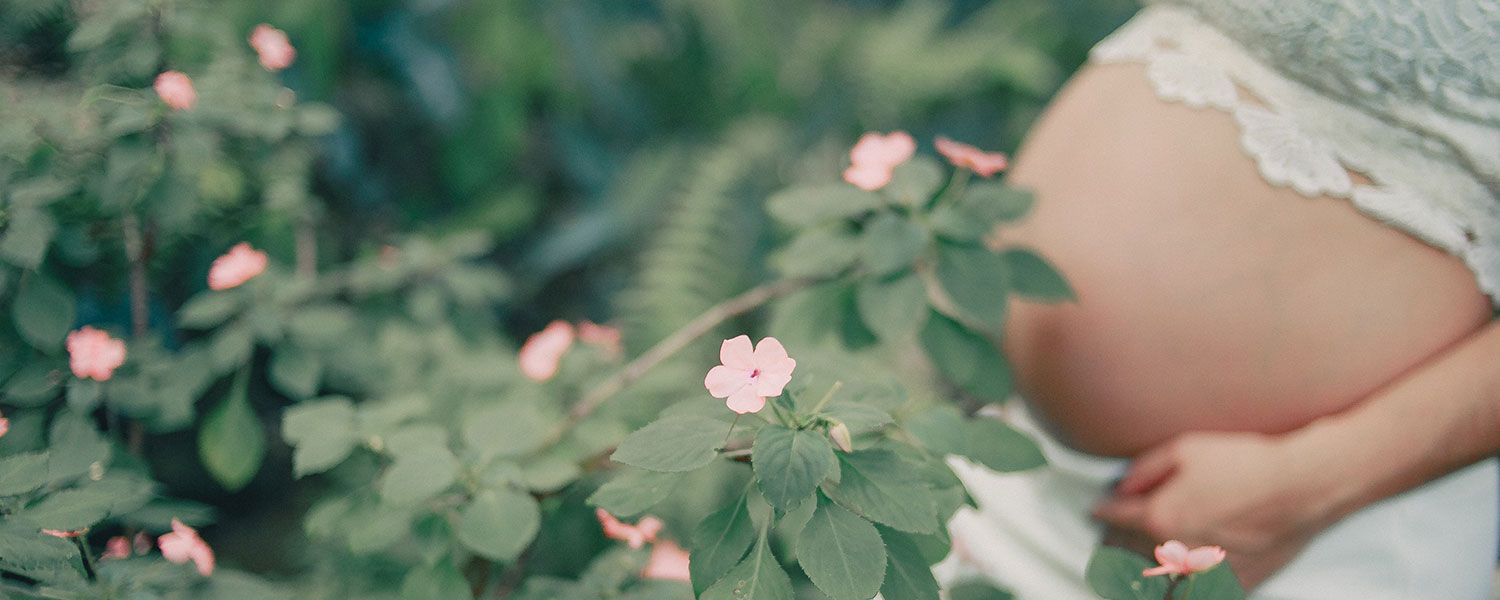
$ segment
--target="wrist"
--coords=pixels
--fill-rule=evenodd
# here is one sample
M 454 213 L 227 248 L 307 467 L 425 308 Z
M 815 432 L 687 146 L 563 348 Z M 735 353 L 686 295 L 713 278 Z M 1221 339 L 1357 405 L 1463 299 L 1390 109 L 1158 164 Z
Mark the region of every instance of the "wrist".
M 1334 418 L 1325 418 L 1283 435 L 1288 459 L 1303 464 L 1306 470 L 1305 477 L 1309 484 L 1307 495 L 1308 518 L 1312 519 L 1321 527 L 1325 527 L 1383 497 L 1383 473 L 1398 467 L 1389 453 L 1376 452 L 1386 445 L 1370 443 L 1369 432 L 1358 432 L 1356 423 Z

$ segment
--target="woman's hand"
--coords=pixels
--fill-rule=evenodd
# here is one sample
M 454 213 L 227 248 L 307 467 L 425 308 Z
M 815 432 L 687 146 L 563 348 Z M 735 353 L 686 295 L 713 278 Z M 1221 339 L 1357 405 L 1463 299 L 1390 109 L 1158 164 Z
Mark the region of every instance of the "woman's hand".
M 1097 505 L 1093 514 L 1113 527 L 1106 543 L 1120 543 L 1148 554 L 1156 543 L 1174 538 L 1193 546 L 1210 544 L 1224 547 L 1229 561 L 1245 588 L 1254 587 L 1292 559 L 1312 537 L 1338 519 L 1336 448 L 1307 448 L 1309 441 L 1288 435 L 1275 436 L 1256 433 L 1194 432 L 1180 436 L 1139 456 L 1115 489 L 1114 496 Z

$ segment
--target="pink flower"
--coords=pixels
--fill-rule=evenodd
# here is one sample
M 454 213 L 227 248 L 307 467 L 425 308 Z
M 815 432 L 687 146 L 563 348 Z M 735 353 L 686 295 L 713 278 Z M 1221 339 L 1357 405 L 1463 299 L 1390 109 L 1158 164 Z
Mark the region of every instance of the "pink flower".
M 705 386 L 714 398 L 726 398 L 727 407 L 739 414 L 758 412 L 763 408 L 767 397 L 779 396 L 790 379 L 797 362 L 789 356 L 781 343 L 773 337 L 764 337 L 753 350 L 749 337 L 742 335 L 725 341 L 721 345 L 720 357 L 723 365 L 712 367 L 705 379 Z
M 82 534 L 84 530 L 67 531 L 65 530 L 41 529 L 40 531 L 45 534 L 60 538 L 72 538 Z
M 541 331 L 530 336 L 523 344 L 518 354 L 520 368 L 524 375 L 533 380 L 540 382 L 548 380 L 555 375 L 562 357 L 572 344 L 575 335 L 573 327 L 566 322 L 559 320 L 552 322 Z
M 209 577 L 214 569 L 215 561 L 213 551 L 198 535 L 195 529 L 185 525 L 180 520 L 173 518 L 172 523 L 173 532 L 159 536 L 158 544 L 164 558 L 172 563 L 181 564 L 191 560 L 201 575 Z
M 616 328 L 586 321 L 579 324 L 577 330 L 578 338 L 584 343 L 601 349 L 606 355 L 612 358 L 620 355 L 622 351 L 622 335 L 620 330 Z
M 8 432 L 9 426 L 9 422 L 8 418 L 0 417 L 0 436 L 4 436 Z
M 106 544 L 106 549 L 100 558 L 105 559 L 121 559 L 130 557 L 132 552 L 131 544 L 129 540 L 122 536 L 116 536 L 109 539 Z
M 190 78 L 186 74 L 176 71 L 167 71 L 160 74 L 156 79 L 153 87 L 163 101 L 174 110 L 183 111 L 191 109 L 196 102 L 197 96 Z
M 70 356 L 70 367 L 75 376 L 82 378 L 92 378 L 99 381 L 106 381 L 112 376 L 112 372 L 124 362 L 126 355 L 126 346 L 123 341 L 111 338 L 107 332 L 89 326 L 85 326 L 71 333 L 66 337 L 66 348 Z
M 1203 546 L 1189 550 L 1185 544 L 1172 539 L 1156 547 L 1154 553 L 1160 566 L 1143 570 L 1143 576 L 1154 576 L 1166 574 L 1186 575 L 1211 569 L 1225 559 L 1225 551 L 1219 546 Z
M 648 579 L 676 580 L 685 582 L 690 581 L 689 554 L 674 543 L 667 540 L 661 540 L 654 544 L 648 563 L 642 572 L 642 577 Z
M 259 24 L 253 30 L 248 42 L 257 51 L 259 63 L 266 69 L 273 72 L 284 69 L 292 64 L 296 56 L 296 52 L 289 42 L 287 35 L 282 31 L 267 24 Z
M 917 148 L 914 140 L 907 132 L 897 131 L 885 136 L 871 132 L 861 137 L 850 152 L 851 165 L 844 173 L 844 180 L 866 190 L 872 191 L 883 187 L 890 182 L 893 169 L 911 158 Z
M 935 140 L 935 148 L 951 163 L 957 167 L 969 169 L 982 177 L 990 177 L 1008 167 L 1008 159 L 1003 153 L 987 153 L 973 146 L 952 140 L 943 136 L 937 136 Z
M 629 525 L 621 522 L 604 509 L 598 508 L 595 513 L 601 523 L 604 534 L 607 538 L 625 541 L 630 548 L 639 549 L 647 542 L 655 541 L 657 535 L 664 526 L 663 522 L 652 516 L 643 517 L 636 525 Z
M 262 273 L 268 264 L 268 258 L 264 252 L 255 250 L 246 242 L 241 242 L 233 247 L 225 254 L 215 259 L 210 268 L 208 276 L 208 287 L 214 290 L 224 290 L 238 286 Z

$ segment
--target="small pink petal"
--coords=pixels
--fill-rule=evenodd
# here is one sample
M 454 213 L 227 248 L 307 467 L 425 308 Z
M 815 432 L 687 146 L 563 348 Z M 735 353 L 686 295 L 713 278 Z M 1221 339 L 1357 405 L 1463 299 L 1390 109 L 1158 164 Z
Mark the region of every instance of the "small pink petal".
M 726 366 L 747 371 L 755 370 L 756 366 L 752 343 L 747 335 L 742 335 L 726 340 L 721 344 L 720 355 L 721 363 Z
M 790 359 L 783 345 L 775 337 L 765 337 L 754 347 L 753 358 L 756 366 L 763 370 L 774 364 Z
M 644 516 L 637 522 L 636 527 L 641 533 L 647 541 L 655 541 L 657 534 L 664 528 L 664 522 L 653 516 Z
M 72 531 L 48 529 L 40 529 L 41 533 L 60 538 L 71 538 L 76 537 L 81 534 L 84 530 L 76 530 Z
M 892 175 L 892 169 L 877 166 L 851 166 L 844 171 L 843 177 L 847 182 L 867 191 L 879 190 L 890 182 Z
M 750 371 L 720 365 L 712 368 L 708 373 L 705 379 L 705 385 L 712 397 L 719 398 L 725 398 L 750 384 Z
M 215 566 L 214 556 L 210 547 L 200 538 L 195 530 L 174 518 L 172 522 L 173 531 L 158 537 L 158 545 L 164 558 L 170 562 L 180 564 L 191 560 L 202 576 L 210 576 Z
M 292 64 L 295 60 L 296 52 L 289 42 L 287 35 L 282 31 L 267 24 L 260 24 L 253 29 L 249 42 L 258 54 L 258 60 L 265 69 L 274 72 L 284 69 Z
M 208 287 L 213 290 L 224 290 L 238 286 L 262 273 L 268 264 L 268 257 L 264 252 L 253 249 L 247 242 L 241 242 L 233 247 L 226 253 L 215 259 L 211 265 L 208 276 Z
M 68 334 L 65 344 L 69 355 L 69 365 L 74 375 L 80 378 L 92 378 L 99 381 L 108 380 L 116 368 L 123 364 L 126 356 L 126 346 L 124 342 L 110 337 L 107 332 L 89 326 L 85 326 Z
M 643 546 L 646 542 L 655 538 L 656 534 L 663 526 L 660 520 L 649 516 L 642 519 L 639 525 L 631 525 L 623 523 L 602 508 L 596 508 L 596 515 L 601 523 L 604 534 L 607 538 L 625 541 L 630 548 L 637 549 Z
M 1174 567 L 1166 566 L 1158 566 L 1143 570 L 1142 575 L 1149 577 L 1154 576 L 1175 574 L 1177 571 Z
M 850 155 L 851 163 L 857 166 L 879 165 L 887 169 L 893 168 L 911 158 L 916 151 L 916 143 L 910 135 L 903 131 L 897 131 L 887 135 L 871 132 L 863 135 L 851 150 Z
M 586 321 L 579 324 L 577 330 L 579 339 L 584 343 L 599 348 L 609 357 L 618 357 L 622 352 L 622 333 L 618 328 L 597 324 Z
M 990 177 L 1008 167 L 1008 158 L 1002 153 L 987 153 L 973 146 L 952 140 L 939 135 L 935 140 L 935 148 L 955 166 L 969 169 L 983 177 Z
M 1225 551 L 1217 546 L 1205 546 L 1191 549 L 1185 558 L 1184 566 L 1188 572 L 1201 572 L 1212 568 L 1224 560 L 1226 555 Z
M 101 556 L 102 559 L 121 559 L 131 557 L 131 544 L 129 540 L 122 536 L 113 536 L 106 543 L 106 550 Z
M 541 331 L 529 337 L 519 350 L 518 359 L 521 371 L 529 378 L 539 382 L 548 380 L 555 375 L 563 356 L 573 343 L 574 335 L 573 327 L 566 322 L 559 320 L 551 323 Z
M 752 386 L 746 386 L 732 394 L 727 398 L 726 403 L 727 407 L 738 414 L 754 413 L 762 410 L 766 402 L 766 398 L 755 393 L 755 391 Z
M 690 581 L 689 554 L 671 541 L 664 540 L 656 543 L 653 547 L 651 555 L 647 565 L 642 572 L 642 577 L 648 579 L 674 580 L 686 582 Z
M 8 418 L 0 417 L 0 436 L 4 436 L 8 431 L 10 426 Z
M 756 394 L 765 397 L 773 397 L 781 395 L 785 386 L 791 381 L 791 375 L 787 374 L 775 373 L 763 371 L 756 379 L 754 389 Z
M 153 87 L 159 96 L 168 106 L 177 111 L 183 111 L 191 109 L 196 104 L 197 96 L 190 78 L 186 74 L 176 71 L 167 71 L 158 75 L 154 83 Z

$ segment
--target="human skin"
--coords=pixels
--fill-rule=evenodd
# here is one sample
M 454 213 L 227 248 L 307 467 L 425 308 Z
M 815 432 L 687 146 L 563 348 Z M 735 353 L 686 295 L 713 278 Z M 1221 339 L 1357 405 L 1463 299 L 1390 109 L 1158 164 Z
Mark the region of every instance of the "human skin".
M 1053 306 L 1014 301 L 1005 342 L 1021 388 L 1037 412 L 1064 442 L 1087 453 L 1140 458 L 1099 516 L 1150 538 L 1223 545 L 1246 584 L 1255 584 L 1291 558 L 1312 535 L 1351 511 L 1495 452 L 1500 424 L 1500 377 L 1489 364 L 1500 354 L 1500 334 L 1490 325 L 1490 305 L 1461 261 L 1359 213 L 1345 199 L 1311 198 L 1267 184 L 1238 144 L 1238 130 L 1228 113 L 1160 101 L 1150 89 L 1142 66 L 1087 65 L 1054 101 L 1018 155 L 1009 180 L 1038 193 L 1035 214 L 1017 228 L 1002 231 L 1002 243 L 1033 246 L 1056 265 L 1078 292 L 1078 303 Z

